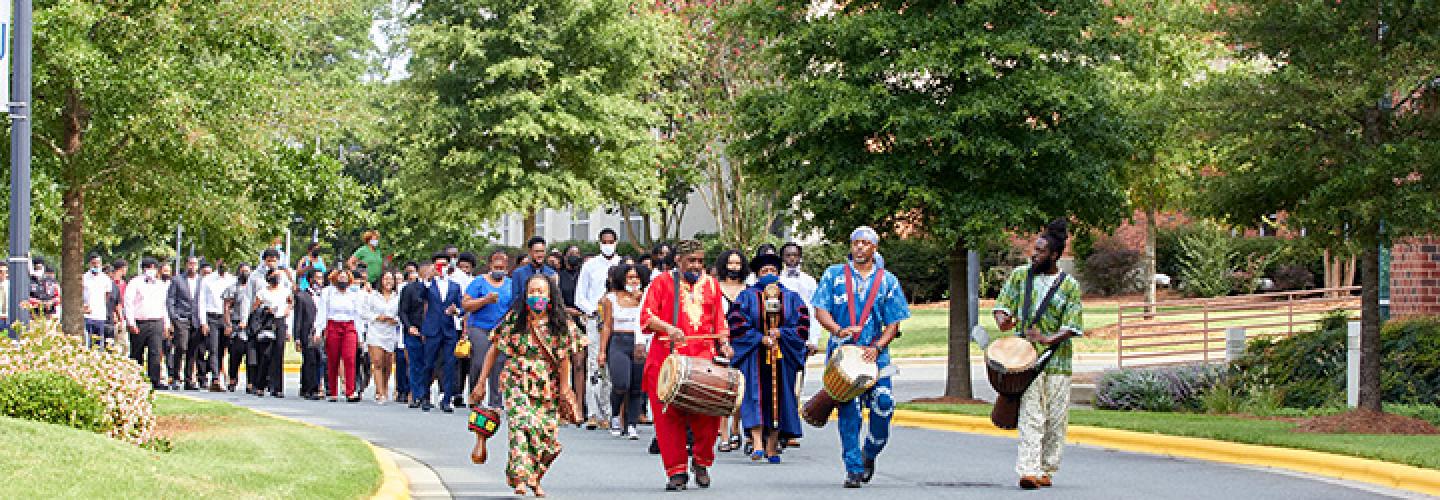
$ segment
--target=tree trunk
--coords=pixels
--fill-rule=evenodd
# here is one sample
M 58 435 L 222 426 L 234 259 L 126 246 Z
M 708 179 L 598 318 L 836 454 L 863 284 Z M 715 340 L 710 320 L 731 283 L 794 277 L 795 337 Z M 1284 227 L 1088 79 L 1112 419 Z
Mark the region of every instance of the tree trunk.
M 83 233 L 84 227 L 84 191 L 82 187 L 71 186 L 62 195 L 65 217 L 62 223 L 62 245 L 60 269 L 62 308 L 62 329 L 68 334 L 79 336 L 84 334 L 83 270 L 85 265 Z
M 522 245 L 532 237 L 536 236 L 536 227 L 538 210 L 533 209 L 525 214 L 522 225 Z
M 655 239 L 651 227 L 652 219 L 649 213 L 642 214 L 644 229 L 644 244 L 647 246 L 653 246 Z
M 630 219 L 631 209 L 627 206 L 622 204 L 620 207 L 621 217 L 621 230 L 632 247 L 638 254 L 643 256 L 648 253 L 648 249 L 642 245 L 634 231 L 632 225 L 629 223 Z
M 1368 244 L 1363 252 L 1362 291 L 1362 315 L 1361 320 L 1359 400 L 1358 405 L 1360 409 L 1378 412 L 1382 410 L 1381 402 L 1380 330 L 1379 277 L 1380 257 L 1379 244 Z M 1375 241 L 1375 239 L 1362 239 L 1362 241 Z M 1378 226 L 1375 230 L 1378 235 Z
M 970 356 L 970 336 L 969 299 L 970 292 L 967 279 L 968 253 L 963 239 L 957 239 L 952 248 L 948 259 L 949 273 L 949 342 L 945 396 L 952 398 L 973 398 Z
M 1158 230 L 1157 225 L 1158 219 L 1155 209 L 1147 209 L 1145 213 L 1146 221 L 1146 232 L 1144 254 L 1144 276 L 1146 280 L 1144 300 L 1146 304 L 1145 313 L 1145 320 L 1153 319 L 1156 308 L 1157 293 L 1155 280 L 1156 270 L 1156 242 Z

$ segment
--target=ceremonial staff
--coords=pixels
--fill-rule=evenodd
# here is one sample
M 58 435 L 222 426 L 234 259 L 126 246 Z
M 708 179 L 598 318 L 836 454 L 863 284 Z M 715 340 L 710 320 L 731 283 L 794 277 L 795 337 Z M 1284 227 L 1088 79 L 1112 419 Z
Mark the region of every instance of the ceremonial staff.
M 764 290 L 765 300 L 763 302 L 766 327 L 765 336 L 779 328 L 781 317 L 781 293 L 777 284 L 769 284 Z M 784 354 L 780 349 L 778 335 L 772 338 L 769 360 L 772 374 L 772 428 L 778 432 L 779 426 L 779 415 L 778 392 L 779 388 L 778 371 L 778 365 Z

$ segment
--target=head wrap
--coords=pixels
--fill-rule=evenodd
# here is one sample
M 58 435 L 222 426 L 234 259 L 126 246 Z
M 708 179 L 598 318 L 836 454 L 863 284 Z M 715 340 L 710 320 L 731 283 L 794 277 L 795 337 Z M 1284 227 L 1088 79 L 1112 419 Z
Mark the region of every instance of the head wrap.
M 853 231 L 850 236 L 850 241 L 864 240 L 878 246 L 879 242 L 879 235 L 874 229 L 868 226 L 860 226 Z

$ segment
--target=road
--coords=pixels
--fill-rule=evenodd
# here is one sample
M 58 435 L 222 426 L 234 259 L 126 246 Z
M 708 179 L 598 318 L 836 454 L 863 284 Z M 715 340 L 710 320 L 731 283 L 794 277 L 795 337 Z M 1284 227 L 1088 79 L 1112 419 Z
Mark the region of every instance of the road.
M 1417 497 L 1371 487 L 1275 470 L 1242 467 L 1077 446 L 1068 447 L 1055 487 L 1045 494 L 1018 490 L 1013 467 L 1016 452 L 1014 439 L 898 427 L 893 430 L 891 443 L 879 461 L 878 475 L 866 489 L 844 490 L 838 438 L 833 424 L 821 430 L 807 427 L 803 447 L 785 452 L 783 465 L 752 463 L 738 452 L 722 454 L 713 470 L 714 488 L 666 494 L 658 457 L 646 453 L 650 428 L 642 427 L 643 441 L 617 440 L 604 431 L 563 428 L 559 438 L 566 448 L 543 484 L 552 498 L 664 498 L 689 497 L 753 499 L 842 498 L 968 498 L 985 499 L 1045 496 L 1069 499 L 1175 498 L 1180 499 L 1343 499 Z M 465 413 L 422 412 L 393 404 L 312 402 L 293 397 L 296 382 L 291 374 L 291 398 L 259 398 L 236 393 L 189 392 L 195 396 L 240 404 L 346 432 L 412 458 L 433 471 L 449 494 L 457 498 L 501 498 L 512 495 L 504 480 L 505 439 L 503 433 L 490 442 L 491 463 L 476 467 L 467 460 L 474 438 L 465 428 Z M 900 400 L 939 394 L 944 365 L 923 366 L 903 367 L 896 384 Z M 805 394 L 817 390 L 813 376 Z

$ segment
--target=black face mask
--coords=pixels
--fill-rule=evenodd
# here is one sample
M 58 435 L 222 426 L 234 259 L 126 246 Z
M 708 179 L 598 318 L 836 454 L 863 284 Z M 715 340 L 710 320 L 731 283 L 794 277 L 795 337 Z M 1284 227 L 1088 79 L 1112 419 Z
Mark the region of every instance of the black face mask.
M 726 279 L 737 281 L 744 279 L 744 274 L 743 270 L 731 270 L 727 269 L 725 273 Z
M 242 285 L 247 284 L 248 280 L 248 273 L 241 273 L 237 275 L 237 283 Z
M 274 285 L 278 285 L 279 281 L 279 277 L 274 275 L 268 275 L 266 279 L 267 284 L 274 286 Z
M 583 259 L 579 256 L 569 256 L 566 261 L 568 265 L 572 270 L 578 268 L 582 265 Z

